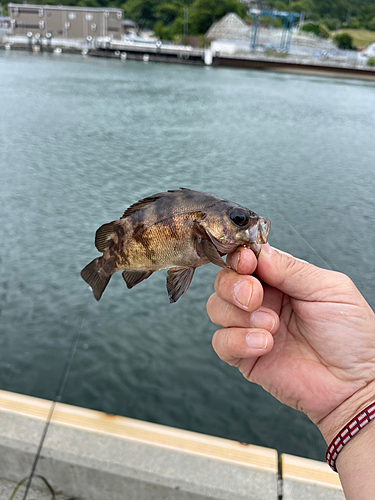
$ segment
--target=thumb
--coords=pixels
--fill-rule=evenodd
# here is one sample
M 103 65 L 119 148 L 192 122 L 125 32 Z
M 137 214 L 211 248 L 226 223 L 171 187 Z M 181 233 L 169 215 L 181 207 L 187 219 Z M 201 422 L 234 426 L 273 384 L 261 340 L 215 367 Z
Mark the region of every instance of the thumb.
M 338 273 L 320 268 L 300 259 L 276 249 L 267 244 L 262 246 L 261 252 L 258 258 L 258 264 L 256 273 L 259 278 L 269 285 L 278 289 L 284 293 L 294 298 L 301 300 L 324 300 L 322 291 L 327 288 L 332 289 L 332 286 L 337 280 Z M 332 279 L 334 275 L 337 279 Z

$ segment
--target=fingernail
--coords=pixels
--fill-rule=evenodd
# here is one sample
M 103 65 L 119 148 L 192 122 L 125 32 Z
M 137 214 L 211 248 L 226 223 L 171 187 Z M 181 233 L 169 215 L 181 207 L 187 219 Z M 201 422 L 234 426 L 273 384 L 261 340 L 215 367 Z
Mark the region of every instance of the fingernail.
M 234 298 L 242 305 L 247 308 L 249 304 L 252 293 L 252 287 L 249 282 L 245 281 L 241 281 L 235 285 L 234 290 Z
M 262 246 L 262 251 L 263 251 L 267 254 L 269 255 L 270 254 L 274 253 L 274 248 L 272 247 L 267 243 L 263 245 Z
M 255 311 L 251 316 L 251 324 L 256 328 L 262 328 L 271 331 L 275 325 L 275 319 L 272 314 L 270 314 L 266 312 L 260 311 Z
M 266 335 L 262 333 L 257 332 L 253 333 L 248 333 L 246 337 L 246 341 L 249 347 L 259 349 L 264 349 L 267 347 L 268 339 L 267 335 Z
M 239 251 L 237 251 L 232 258 L 232 268 L 235 270 L 239 269 L 238 268 L 239 263 L 241 255 L 241 252 Z

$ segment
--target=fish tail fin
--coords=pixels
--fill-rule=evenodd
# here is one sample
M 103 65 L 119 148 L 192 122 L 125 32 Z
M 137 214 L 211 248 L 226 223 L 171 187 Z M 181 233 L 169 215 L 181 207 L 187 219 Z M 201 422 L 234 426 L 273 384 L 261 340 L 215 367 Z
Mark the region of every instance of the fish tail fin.
M 107 276 L 100 272 L 102 269 L 101 261 L 103 257 L 99 257 L 90 262 L 80 273 L 82 278 L 87 282 L 92 289 L 95 299 L 99 301 L 112 275 Z

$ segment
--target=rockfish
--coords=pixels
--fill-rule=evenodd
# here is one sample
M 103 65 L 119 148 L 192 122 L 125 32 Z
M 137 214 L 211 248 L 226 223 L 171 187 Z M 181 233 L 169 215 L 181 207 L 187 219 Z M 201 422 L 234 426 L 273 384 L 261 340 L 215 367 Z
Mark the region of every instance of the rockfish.
M 258 256 L 262 244 L 266 243 L 270 227 L 270 221 L 237 204 L 207 193 L 183 188 L 153 195 L 137 202 L 129 207 L 120 219 L 103 225 L 97 230 L 95 238 L 95 247 L 104 254 L 90 262 L 81 272 L 81 276 L 91 287 L 96 300 L 100 299 L 112 275 L 120 270 L 128 288 L 131 288 L 149 277 L 156 271 L 167 269 L 167 290 L 171 303 L 176 302 L 187 290 L 191 282 L 195 269 L 210 262 L 224 268 L 229 268 L 221 256 L 232 252 L 241 245 L 248 247 Z

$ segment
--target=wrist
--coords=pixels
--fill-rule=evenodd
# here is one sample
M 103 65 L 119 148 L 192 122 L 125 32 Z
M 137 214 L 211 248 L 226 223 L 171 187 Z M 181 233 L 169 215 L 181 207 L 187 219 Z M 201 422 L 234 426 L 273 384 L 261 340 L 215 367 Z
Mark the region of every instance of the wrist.
M 327 444 L 330 444 L 333 439 L 344 426 L 356 415 L 363 409 L 370 404 L 375 402 L 375 379 L 359 390 L 343 402 L 334 410 L 328 414 L 325 418 L 320 421 L 317 425 Z
M 357 435 L 346 444 L 337 458 L 336 465 L 340 478 L 341 483 L 347 500 L 366 500 L 373 497 L 374 489 L 374 480 L 375 452 L 375 420 L 373 420 L 359 431 Z
M 375 435 L 375 420 L 371 420 L 364 428 L 360 430 L 356 436 L 347 443 L 337 457 L 337 461 L 336 466 L 340 474 L 348 464 L 351 468 L 358 458 L 359 465 L 366 463 L 366 456 L 368 452 L 372 456 L 374 455 Z

